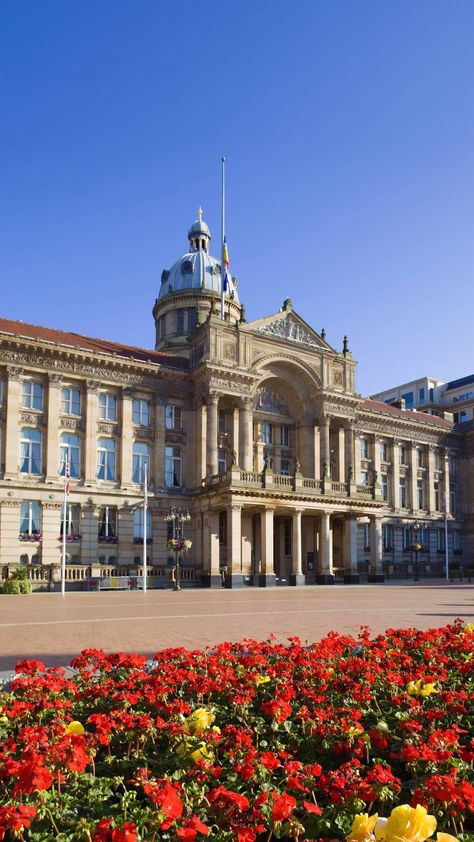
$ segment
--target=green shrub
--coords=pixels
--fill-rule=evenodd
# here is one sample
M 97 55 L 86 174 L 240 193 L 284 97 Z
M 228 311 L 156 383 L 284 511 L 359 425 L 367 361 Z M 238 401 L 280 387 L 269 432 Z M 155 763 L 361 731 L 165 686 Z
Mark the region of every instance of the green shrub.
M 4 582 L 2 590 L 3 594 L 30 594 L 32 591 L 31 583 L 28 578 L 28 570 L 25 568 L 19 568 L 19 569 L 12 571 L 9 578 Z

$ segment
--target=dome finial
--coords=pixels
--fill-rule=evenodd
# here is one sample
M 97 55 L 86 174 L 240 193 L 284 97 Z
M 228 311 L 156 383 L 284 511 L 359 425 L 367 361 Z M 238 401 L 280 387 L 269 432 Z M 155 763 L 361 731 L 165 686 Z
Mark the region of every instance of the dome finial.
M 202 221 L 203 210 L 201 206 L 198 209 L 198 220 L 200 224 Z

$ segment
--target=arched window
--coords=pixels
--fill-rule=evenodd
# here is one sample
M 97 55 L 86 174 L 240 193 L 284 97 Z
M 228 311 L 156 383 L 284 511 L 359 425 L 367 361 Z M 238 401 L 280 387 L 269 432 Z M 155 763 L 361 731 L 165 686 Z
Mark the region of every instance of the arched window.
M 60 463 L 59 472 L 61 476 L 65 476 L 66 470 L 66 464 L 69 468 L 69 476 L 72 478 L 79 478 L 80 474 L 80 441 L 79 436 L 72 434 L 62 433 L 60 439 Z
M 35 475 L 41 475 L 42 471 L 42 432 L 36 429 L 24 428 L 21 431 L 21 449 L 20 472 Z
M 116 477 L 116 451 L 115 440 L 106 438 L 98 438 L 98 461 L 97 478 L 102 480 L 111 481 L 115 481 Z
M 149 480 L 150 472 L 149 466 L 150 464 L 149 447 L 147 444 L 140 442 L 134 442 L 133 447 L 133 453 L 132 480 L 136 483 L 143 483 L 145 475 L 145 467 L 146 465 L 147 476 Z

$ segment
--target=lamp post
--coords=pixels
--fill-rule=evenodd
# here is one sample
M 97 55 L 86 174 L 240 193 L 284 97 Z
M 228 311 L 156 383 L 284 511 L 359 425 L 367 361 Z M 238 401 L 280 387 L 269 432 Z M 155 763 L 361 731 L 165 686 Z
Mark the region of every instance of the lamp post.
M 184 538 L 184 523 L 190 521 L 191 517 L 188 510 L 183 508 L 179 508 L 172 506 L 165 518 L 165 522 L 172 525 L 172 536 L 168 538 L 167 545 L 168 550 L 172 551 L 175 559 L 175 584 L 173 590 L 178 592 L 181 588 L 180 583 L 180 565 L 182 553 L 188 551 L 192 545 L 192 540 Z
M 423 549 L 423 546 L 419 540 L 419 536 L 418 534 L 421 527 L 421 523 L 417 520 L 415 520 L 412 525 L 414 536 L 414 541 L 412 545 L 412 548 L 415 553 L 414 581 L 419 581 L 418 572 L 418 552 Z

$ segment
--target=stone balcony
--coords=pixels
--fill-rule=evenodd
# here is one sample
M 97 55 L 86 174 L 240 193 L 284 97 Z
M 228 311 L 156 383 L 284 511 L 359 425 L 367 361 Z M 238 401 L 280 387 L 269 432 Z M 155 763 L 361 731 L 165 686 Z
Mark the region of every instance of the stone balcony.
M 327 478 L 319 479 L 304 476 L 300 473 L 295 473 L 291 475 L 276 474 L 271 469 L 265 469 L 261 472 L 241 470 L 238 466 L 231 466 L 227 471 L 210 477 L 206 482 L 206 487 L 213 489 L 225 489 L 253 491 L 257 492 L 262 490 L 271 491 L 278 495 L 287 494 L 294 496 L 321 498 L 335 498 L 340 500 L 349 498 L 355 502 L 383 506 L 380 487 L 338 481 Z

